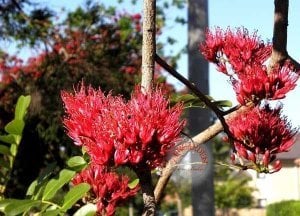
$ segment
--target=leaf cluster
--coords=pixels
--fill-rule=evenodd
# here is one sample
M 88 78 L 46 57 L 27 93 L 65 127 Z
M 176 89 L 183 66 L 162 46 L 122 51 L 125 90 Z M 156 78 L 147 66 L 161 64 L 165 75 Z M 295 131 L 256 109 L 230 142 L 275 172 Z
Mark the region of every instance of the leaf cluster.
M 28 108 L 30 104 L 31 96 L 20 96 L 17 102 L 14 114 L 14 119 L 5 125 L 4 130 L 6 134 L 0 135 L 0 156 L 1 154 L 0 161 L 0 197 L 3 197 L 6 189 L 7 184 L 9 180 L 12 169 L 13 169 L 14 163 L 18 150 L 22 136 L 25 123 L 24 119 Z

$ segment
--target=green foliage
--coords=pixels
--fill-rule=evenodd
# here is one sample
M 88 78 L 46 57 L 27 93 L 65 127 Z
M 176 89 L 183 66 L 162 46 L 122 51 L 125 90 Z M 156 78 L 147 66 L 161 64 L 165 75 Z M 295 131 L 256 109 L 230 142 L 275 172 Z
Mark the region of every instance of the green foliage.
M 254 203 L 254 199 L 252 195 L 254 188 L 248 186 L 248 182 L 250 179 L 242 175 L 231 169 L 230 170 L 230 165 L 226 166 L 220 165 L 219 161 L 223 162 L 222 164 L 227 163 L 231 163 L 228 160 L 230 152 L 231 147 L 226 143 L 222 142 L 223 141 L 219 138 L 213 140 L 213 152 L 214 158 L 216 162 L 216 165 L 214 169 L 214 183 L 215 207 L 225 210 L 231 208 L 240 208 L 251 207 Z
M 252 206 L 254 201 L 252 195 L 253 189 L 247 185 L 249 179 L 229 179 L 229 180 L 221 182 L 216 183 L 215 186 L 215 204 L 217 208 L 225 209 L 232 208 L 241 208 L 250 207 Z
M 89 204 L 87 204 L 83 206 L 79 209 L 78 210 L 74 215 L 75 216 L 94 216 L 97 210 L 97 208 L 95 204 L 87 203 Z
M 55 178 L 50 178 L 49 172 L 45 175 L 41 175 L 38 179 L 33 182 L 28 189 L 26 199 L 4 199 L 0 201 L 0 211 L 9 216 L 13 216 L 21 214 L 26 215 L 37 213 L 40 215 L 65 215 L 66 212 L 73 207 L 74 204 L 79 200 L 90 190 L 90 186 L 86 183 L 82 183 L 72 187 L 66 191 L 63 187 L 68 184 L 75 174 L 75 172 L 67 169 L 63 169 Z M 79 210 L 83 212 L 92 211 L 92 208 L 86 208 Z
M 20 96 L 17 102 L 14 115 L 14 119 L 7 124 L 4 128 L 4 131 L 8 134 L 0 135 L 0 152 L 1 156 L 0 165 L 0 196 L 2 199 L 6 188 L 7 182 L 9 181 L 10 175 L 14 165 L 15 158 L 17 154 L 19 145 L 21 140 L 23 131 L 25 124 L 24 119 L 28 108 L 30 104 L 31 96 Z
M 171 103 L 174 104 L 180 102 L 181 102 L 184 104 L 185 108 L 190 108 L 194 107 L 203 108 L 207 108 L 203 101 L 202 101 L 196 96 L 192 94 L 185 94 L 183 95 L 174 95 L 171 99 Z M 206 97 L 214 104 L 218 107 L 220 108 L 227 107 L 232 107 L 232 103 L 230 101 L 226 100 L 215 101 L 211 96 L 207 95 Z
M 267 206 L 267 216 L 299 216 L 300 214 L 300 201 L 292 200 L 287 200 L 289 201 L 284 201 L 276 203 L 271 204 Z

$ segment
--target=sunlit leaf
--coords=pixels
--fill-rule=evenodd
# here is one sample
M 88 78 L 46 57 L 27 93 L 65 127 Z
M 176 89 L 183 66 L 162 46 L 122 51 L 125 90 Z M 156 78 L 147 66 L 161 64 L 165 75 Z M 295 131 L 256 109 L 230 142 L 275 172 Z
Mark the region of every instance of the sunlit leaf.
M 18 215 L 23 212 L 27 211 L 33 207 L 37 206 L 41 204 L 41 201 L 35 200 L 28 200 L 24 199 L 26 200 L 11 200 L 11 202 L 7 205 L 5 206 L 4 211 L 5 215 L 9 216 L 13 216 Z
M 75 174 L 75 172 L 70 170 L 64 169 L 59 173 L 59 175 L 57 179 L 51 179 L 47 184 L 44 191 L 42 199 L 45 200 L 49 200 L 54 197 L 58 190 L 62 188 L 62 186 L 69 182 Z
M 4 142 L 5 143 L 11 144 L 12 143 L 17 143 L 18 139 L 19 140 L 17 135 L 9 134 L 7 135 L 0 135 L 0 141 Z
M 221 107 L 232 107 L 233 106 L 231 101 L 227 100 L 221 100 L 219 101 L 215 101 L 213 102 L 216 106 Z
M 32 199 L 39 199 L 40 196 L 44 190 L 45 187 L 48 182 L 48 178 L 50 177 L 53 172 L 54 168 L 56 167 L 56 163 L 52 163 L 42 170 L 42 171 L 37 179 L 31 183 L 27 190 L 26 195 L 31 196 L 33 196 Z
M 139 179 L 137 179 L 139 178 L 135 179 L 131 182 L 128 184 L 128 187 L 131 189 L 135 188 L 139 183 Z
M 94 216 L 97 210 L 97 206 L 94 204 L 88 203 L 90 204 L 87 204 L 83 206 L 75 212 L 74 216 Z
M 23 119 L 26 114 L 28 108 L 30 104 L 31 98 L 30 96 L 23 96 L 23 95 L 19 97 L 16 105 L 15 114 L 15 119 L 19 120 L 23 120 Z
M 22 133 L 22 132 L 24 128 L 25 124 L 23 120 L 15 119 L 13 120 L 6 125 L 5 128 L 4 128 L 7 133 L 11 134 L 20 135 L 21 137 Z
M 68 210 L 70 208 L 90 190 L 90 185 L 86 183 L 82 183 L 78 185 L 77 185 L 69 190 L 69 192 L 65 195 L 63 204 L 61 210 L 64 211 Z
M 79 156 L 73 156 L 75 157 L 71 157 L 67 162 L 67 165 L 71 168 L 76 170 L 80 170 L 87 165 L 87 163 L 84 159 L 83 157 Z

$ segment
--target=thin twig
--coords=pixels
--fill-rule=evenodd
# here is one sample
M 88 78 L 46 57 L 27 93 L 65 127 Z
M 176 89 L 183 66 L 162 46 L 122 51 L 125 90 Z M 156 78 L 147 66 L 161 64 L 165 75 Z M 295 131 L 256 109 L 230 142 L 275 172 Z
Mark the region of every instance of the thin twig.
M 224 129 L 224 131 L 228 136 L 230 138 L 232 137 L 228 126 L 224 118 L 224 112 L 218 108 L 215 104 L 208 99 L 205 94 L 204 94 L 193 84 L 179 73 L 172 67 L 168 64 L 161 58 L 156 54 L 155 57 L 155 61 L 168 72 L 184 84 L 203 102 L 206 106 L 212 110 L 220 121 Z M 226 112 L 227 114 L 229 113 L 227 112 Z

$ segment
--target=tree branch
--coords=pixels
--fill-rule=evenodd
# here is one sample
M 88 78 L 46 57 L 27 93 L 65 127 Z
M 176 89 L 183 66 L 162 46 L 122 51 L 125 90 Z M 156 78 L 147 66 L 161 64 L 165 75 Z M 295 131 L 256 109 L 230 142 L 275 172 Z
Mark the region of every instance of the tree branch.
M 143 31 L 142 54 L 142 65 L 141 90 L 145 93 L 151 91 L 153 82 L 154 72 L 154 65 L 155 63 L 154 56 L 156 52 L 155 46 L 156 47 L 155 35 L 156 25 L 155 27 L 156 22 L 155 17 L 156 19 L 156 0 L 143 0 Z M 156 204 L 155 200 L 153 187 L 152 182 L 151 171 L 149 170 L 143 171 L 144 168 L 145 170 L 146 164 L 145 167 L 139 167 L 142 169 L 137 169 L 135 170 L 140 180 L 141 190 L 142 188 L 144 207 L 143 216 L 154 216 L 156 211 Z
M 269 65 L 269 69 L 272 69 L 277 63 L 282 64 L 285 60 L 289 60 L 294 65 L 296 70 L 300 70 L 300 64 L 295 60 L 291 57 L 289 55 L 287 51 L 287 36 L 288 18 L 288 14 L 289 0 L 274 0 L 274 17 L 273 38 L 273 45 L 271 57 Z
M 185 143 L 179 146 L 180 150 L 180 155 L 175 155 L 171 158 L 166 166 L 163 170 L 162 174 L 157 183 L 154 191 L 155 197 L 156 202 L 159 202 L 162 197 L 162 193 L 168 182 L 172 174 L 176 169 L 176 165 L 180 162 L 186 153 L 191 149 L 192 144 L 192 148 L 196 148 L 200 146 L 201 144 L 205 143 L 214 137 L 218 134 L 223 130 L 222 124 L 218 121 L 212 125 L 202 132 L 192 138 L 192 143 L 190 142 Z M 226 121 L 227 121 L 248 110 L 253 106 L 242 106 L 235 111 L 229 114 L 225 117 Z M 187 148 L 184 147 L 187 146 Z M 176 148 L 175 151 L 176 153 Z
M 156 52 L 155 31 L 156 4 L 156 0 L 144 0 L 143 7 L 143 34 L 142 55 L 142 78 L 141 83 L 142 91 L 146 92 L 150 90 L 152 86 L 154 73 L 154 56 Z
M 136 173 L 139 179 L 139 182 L 141 186 L 143 199 L 144 205 L 143 216 L 154 216 L 155 214 L 156 208 L 156 204 L 154 194 L 154 190 L 152 182 L 151 170 L 145 170 L 145 169 L 146 164 L 144 167 L 140 167 L 136 169 L 135 170 Z
M 220 121 L 221 122 L 225 132 L 231 139 L 231 134 L 224 118 L 225 113 L 221 110 L 213 103 L 207 98 L 205 94 L 204 94 L 193 84 L 179 73 L 172 67 L 169 65 L 161 58 L 156 54 L 155 57 L 155 61 L 162 67 L 172 75 L 184 84 L 209 108 L 215 113 L 217 117 Z

